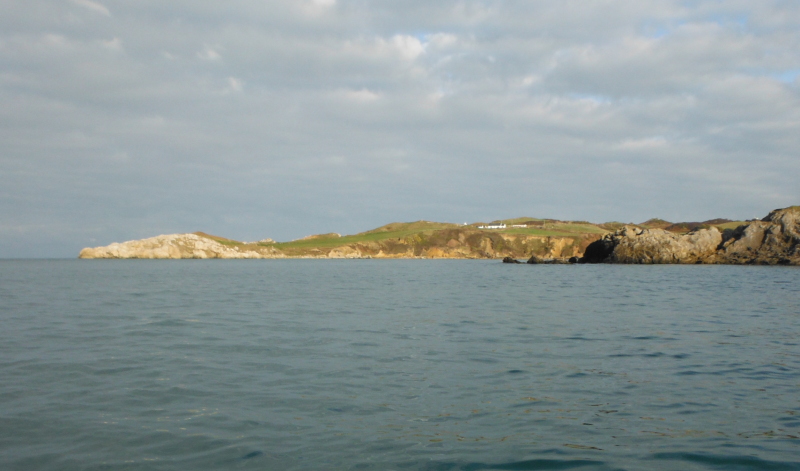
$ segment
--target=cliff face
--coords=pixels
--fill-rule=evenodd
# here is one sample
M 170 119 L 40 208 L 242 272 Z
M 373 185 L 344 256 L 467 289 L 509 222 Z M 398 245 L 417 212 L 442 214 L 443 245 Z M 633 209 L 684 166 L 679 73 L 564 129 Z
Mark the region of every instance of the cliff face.
M 753 221 L 735 229 L 722 232 L 715 228 L 697 230 L 683 235 L 675 234 L 662 229 L 645 229 L 625 227 L 605 236 L 588 246 L 582 261 L 588 263 L 620 263 L 643 264 L 673 263 L 686 264 L 702 263 L 725 264 L 768 264 L 800 265 L 800 205 L 773 211 L 761 221 Z
M 800 265 L 800 205 L 773 211 L 760 221 L 754 221 L 747 225 L 738 228 L 726 234 L 719 252 L 714 260 L 718 263 Z
M 458 228 L 415 233 L 403 237 L 369 241 L 348 242 L 337 237 L 321 237 L 318 244 L 291 245 L 266 242 L 244 243 L 218 238 L 204 234 L 175 234 L 112 244 L 106 247 L 86 248 L 80 252 L 79 258 L 91 259 L 100 258 L 140 259 L 271 258 L 465 258 L 469 259 L 537 256 L 566 258 L 580 255 L 589 243 L 600 235 L 591 235 L 571 237 L 545 237 L 520 234 L 505 234 Z M 316 241 L 318 238 L 305 238 L 304 241 Z
M 644 229 L 627 226 L 603 237 L 600 242 L 586 251 L 585 260 L 590 263 L 606 262 L 611 263 L 629 263 L 652 264 L 675 263 L 702 263 L 706 258 L 714 253 L 722 240 L 722 235 L 718 229 L 714 228 L 701 230 L 683 235 L 674 234 L 663 229 Z

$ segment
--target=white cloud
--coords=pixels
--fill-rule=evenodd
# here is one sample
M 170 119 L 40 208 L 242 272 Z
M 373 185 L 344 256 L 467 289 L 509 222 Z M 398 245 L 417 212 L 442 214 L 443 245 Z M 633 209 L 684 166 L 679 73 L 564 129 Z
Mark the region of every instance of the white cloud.
M 439 49 L 445 49 L 453 47 L 457 45 L 458 41 L 458 36 L 453 34 L 445 33 L 434 33 L 436 34 L 427 35 L 426 38 L 429 45 Z
M 402 57 L 408 60 L 413 60 L 425 52 L 425 46 L 418 38 L 406 35 L 396 35 L 391 38 L 391 43 L 396 49 Z
M 226 93 L 237 93 L 243 91 L 243 84 L 241 80 L 237 78 L 233 77 L 227 77 L 227 85 L 224 91 Z
M 195 55 L 200 59 L 208 61 L 219 61 L 222 57 L 218 51 L 214 48 L 207 46 L 202 50 Z
M 367 39 L 362 37 L 344 40 L 334 48 L 319 48 L 318 54 L 342 54 L 353 60 L 362 63 L 372 61 L 395 61 L 400 58 L 403 63 L 411 63 L 425 52 L 425 45 L 418 38 L 407 35 L 395 35 L 388 38 L 384 37 L 376 37 L 372 39 Z
M 107 7 L 97 2 L 89 0 L 70 0 L 75 4 L 97 13 L 107 16 L 111 16 L 110 12 Z
M 117 52 L 122 50 L 122 42 L 120 38 L 116 37 L 109 40 L 104 40 L 101 42 L 104 48 Z
M 528 87 L 536 84 L 540 82 L 541 82 L 541 77 L 536 75 L 526 75 L 521 81 L 521 85 Z
M 629 151 L 634 151 L 651 150 L 663 148 L 668 145 L 666 138 L 659 136 L 650 137 L 635 139 L 626 139 L 615 146 L 617 149 Z
M 61 49 L 65 49 L 71 47 L 71 43 L 68 38 L 62 35 L 58 34 L 49 33 L 44 35 L 41 39 L 43 44 L 47 46 Z
M 341 92 L 341 93 L 347 100 L 360 103 L 369 103 L 374 102 L 381 98 L 379 94 L 364 88 L 360 90 L 348 90 Z
M 324 14 L 336 6 L 337 2 L 336 0 L 309 0 L 305 2 L 303 10 L 307 15 L 314 16 L 319 16 Z

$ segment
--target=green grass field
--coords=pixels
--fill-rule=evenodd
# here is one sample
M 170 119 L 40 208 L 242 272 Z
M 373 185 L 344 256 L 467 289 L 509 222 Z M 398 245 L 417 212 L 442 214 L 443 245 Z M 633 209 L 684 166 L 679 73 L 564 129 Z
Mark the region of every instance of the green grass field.
M 305 249 L 317 247 L 323 247 L 327 248 L 360 243 L 375 242 L 391 239 L 399 239 L 420 233 L 429 234 L 439 230 L 461 228 L 466 227 L 456 224 L 419 221 L 408 223 L 393 223 L 368 231 L 353 235 L 348 235 L 336 238 L 303 239 L 287 242 L 281 242 L 273 244 L 262 244 L 276 247 L 281 250 L 288 249 Z
M 425 221 L 420 221 L 401 223 L 392 223 L 361 233 L 339 237 L 335 234 L 322 234 L 288 242 L 260 243 L 245 243 L 199 232 L 195 234 L 214 240 L 227 246 L 243 248 L 272 247 L 288 253 L 299 253 L 317 248 L 322 249 L 396 239 L 400 240 L 416 235 L 421 239 L 426 239 L 438 231 L 450 229 L 470 233 L 480 232 L 500 234 L 514 234 L 538 237 L 571 237 L 575 238 L 586 235 L 600 235 L 615 230 L 627 224 L 642 227 L 664 225 L 667 221 L 651 220 L 646 225 L 628 224 L 616 222 L 594 224 L 582 221 L 563 221 L 525 217 L 510 219 L 492 221 L 504 223 L 509 226 L 529 222 L 536 224 L 526 227 L 508 227 L 504 229 L 477 229 L 478 223 L 466 225 Z M 720 230 L 733 229 L 747 222 L 735 221 L 717 225 Z

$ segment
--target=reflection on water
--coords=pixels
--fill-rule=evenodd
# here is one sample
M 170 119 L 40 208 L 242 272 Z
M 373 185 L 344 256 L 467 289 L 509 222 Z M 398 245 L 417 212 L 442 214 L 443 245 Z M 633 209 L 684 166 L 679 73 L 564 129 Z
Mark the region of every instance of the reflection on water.
M 482 261 L 271 260 L 267 261 L 1 261 L 0 275 L 0 469 L 420 469 L 424 470 L 537 469 L 799 469 L 800 421 L 797 396 L 800 360 L 800 269 L 769 267 L 682 266 L 531 266 Z

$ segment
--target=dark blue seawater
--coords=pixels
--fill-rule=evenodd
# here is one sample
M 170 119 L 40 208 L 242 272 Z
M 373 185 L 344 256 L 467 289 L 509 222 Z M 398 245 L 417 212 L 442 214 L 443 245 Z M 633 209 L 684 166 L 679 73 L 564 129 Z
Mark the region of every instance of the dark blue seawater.
M 505 265 L 495 261 L 350 260 L 185 261 L 0 261 L 0 470 L 306 470 L 323 469 L 396 470 L 800 470 L 800 268 L 710 266 L 589 266 Z

